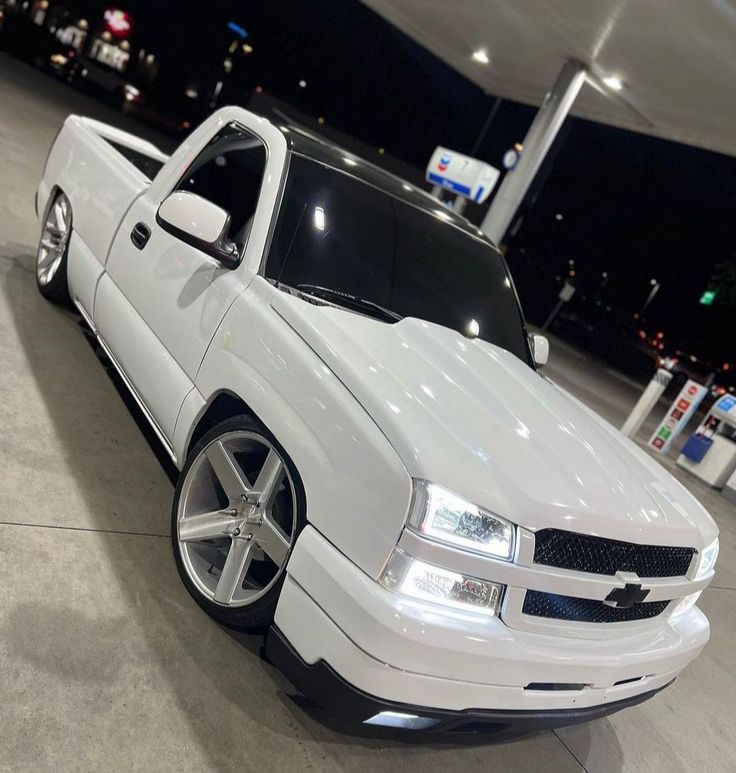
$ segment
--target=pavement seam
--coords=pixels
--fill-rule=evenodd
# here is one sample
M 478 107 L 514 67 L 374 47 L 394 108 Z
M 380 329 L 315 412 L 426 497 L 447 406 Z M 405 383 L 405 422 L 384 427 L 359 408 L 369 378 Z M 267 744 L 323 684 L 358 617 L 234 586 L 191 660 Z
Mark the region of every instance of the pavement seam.
M 732 591 L 736 591 L 735 587 L 726 586 L 710 585 L 707 589 L 718 589 Z
M 170 534 L 163 534 L 107 529 L 97 529 L 86 527 L 80 527 L 35 523 L 0 521 L 0 526 L 6 525 L 12 526 L 51 529 L 109 534 L 115 534 L 135 536 L 152 537 L 170 539 Z
M 560 735 L 558 733 L 556 729 L 552 729 L 553 734 L 562 744 L 585 773 L 589 773 L 588 769 L 585 766 Z

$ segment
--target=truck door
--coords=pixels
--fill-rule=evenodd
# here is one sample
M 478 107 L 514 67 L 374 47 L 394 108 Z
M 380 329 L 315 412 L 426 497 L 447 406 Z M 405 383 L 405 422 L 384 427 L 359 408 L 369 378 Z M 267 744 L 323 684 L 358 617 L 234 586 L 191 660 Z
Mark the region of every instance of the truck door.
M 249 249 L 251 230 L 257 218 L 264 217 L 270 221 L 271 212 L 256 211 L 267 165 L 267 151 L 263 139 L 232 121 L 218 130 L 165 191 L 155 184 L 128 209 L 114 240 L 104 275 L 96 292 L 94 316 L 100 336 L 163 435 L 171 440 L 180 406 L 191 389 L 203 356 L 227 308 L 253 277 L 259 261 L 243 259 Z M 162 200 L 173 190 L 194 192 L 228 211 L 231 217 L 229 236 L 243 257 L 238 268 L 228 269 L 217 260 L 171 235 L 158 224 L 155 216 Z

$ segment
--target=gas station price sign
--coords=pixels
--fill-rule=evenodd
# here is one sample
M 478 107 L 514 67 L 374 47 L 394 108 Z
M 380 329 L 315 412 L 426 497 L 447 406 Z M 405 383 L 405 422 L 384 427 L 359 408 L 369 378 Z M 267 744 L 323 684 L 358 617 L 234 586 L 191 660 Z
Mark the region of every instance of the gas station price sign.
M 706 395 L 708 390 L 703 386 L 692 380 L 688 380 L 669 408 L 663 420 L 648 441 L 649 447 L 661 453 L 666 453 L 670 448 L 674 440 L 685 427 Z

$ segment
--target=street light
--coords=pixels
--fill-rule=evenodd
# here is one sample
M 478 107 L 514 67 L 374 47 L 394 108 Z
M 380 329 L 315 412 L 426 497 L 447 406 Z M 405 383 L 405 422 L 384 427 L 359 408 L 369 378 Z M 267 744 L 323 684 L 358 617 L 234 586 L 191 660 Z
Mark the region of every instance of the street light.
M 639 313 L 639 317 L 643 317 L 645 311 L 652 301 L 660 288 L 660 284 L 656 279 L 652 278 L 650 281 L 651 288 L 652 288 L 640 312 Z

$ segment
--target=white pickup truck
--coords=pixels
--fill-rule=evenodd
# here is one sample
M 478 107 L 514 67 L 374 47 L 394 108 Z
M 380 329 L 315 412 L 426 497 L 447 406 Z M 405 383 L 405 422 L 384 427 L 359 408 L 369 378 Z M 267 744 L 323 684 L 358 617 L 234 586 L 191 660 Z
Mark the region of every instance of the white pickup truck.
M 547 357 L 547 340 L 528 334 L 504 259 L 476 228 L 421 191 L 352 155 L 294 127 L 279 127 L 240 108 L 224 108 L 207 120 L 168 158 L 151 145 L 105 125 L 74 116 L 67 120 L 50 150 L 35 204 L 42 229 L 37 262 L 38 289 L 49 299 L 72 302 L 96 336 L 180 471 L 170 522 L 174 557 L 182 581 L 198 604 L 229 627 L 267 631 L 266 653 L 301 691 L 355 721 L 425 730 L 556 726 L 594 718 L 645 700 L 672 682 L 707 642 L 710 626 L 695 602 L 713 577 L 718 548 L 717 527 L 702 506 L 654 460 L 537 371 Z

